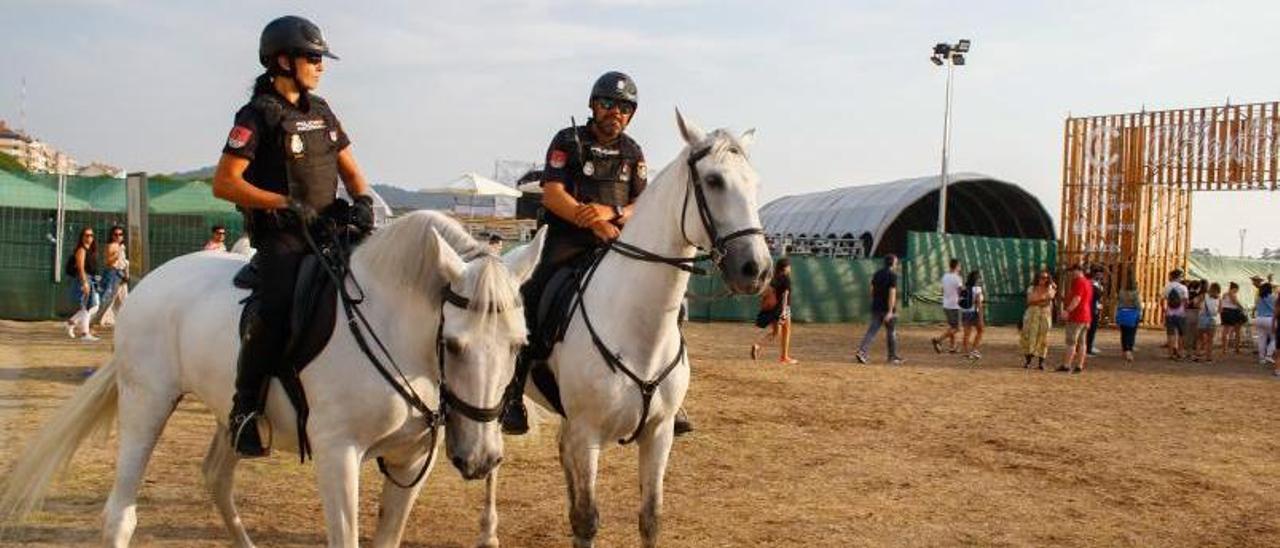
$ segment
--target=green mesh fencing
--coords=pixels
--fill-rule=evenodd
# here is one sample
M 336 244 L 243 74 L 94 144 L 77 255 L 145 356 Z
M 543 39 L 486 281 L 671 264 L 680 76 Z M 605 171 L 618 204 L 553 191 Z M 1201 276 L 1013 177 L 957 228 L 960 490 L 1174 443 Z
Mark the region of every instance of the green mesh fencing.
M 908 251 L 899 269 L 900 291 L 903 299 L 902 318 L 910 322 L 943 322 L 940 279 L 952 257 L 960 259 L 966 272 L 975 268 L 982 270 L 987 294 L 987 320 L 993 324 L 1017 323 L 1025 308 L 1025 290 L 1034 272 L 1042 268 L 1055 268 L 1056 242 L 1049 240 L 1027 240 L 912 232 L 908 238 Z M 793 317 L 797 322 L 865 322 L 870 316 L 870 279 L 883 263 L 881 258 L 855 259 L 797 256 L 792 255 Z M 693 277 L 690 283 L 690 318 L 696 320 L 752 321 L 758 312 L 759 296 L 718 297 L 727 293 L 718 276 Z
M 1250 280 L 1253 275 L 1265 279 L 1270 275 L 1280 274 L 1280 261 L 1272 261 L 1197 255 L 1192 255 L 1188 262 L 1188 275 L 1190 279 L 1201 280 L 1220 283 L 1225 293 L 1230 282 L 1236 282 L 1239 286 L 1240 303 L 1251 312 L 1257 293 Z
M 80 228 L 90 226 L 99 237 L 99 264 L 104 262 L 103 254 L 111 226 L 124 226 L 126 221 L 125 181 L 120 179 L 67 177 L 64 198 L 64 241 L 62 257 L 56 257 L 58 177 L 54 175 L 17 174 L 0 170 L 0 318 L 31 320 L 51 319 L 67 315 L 74 308 L 68 296 L 67 281 L 55 283 L 55 269 L 60 271 L 73 250 Z M 201 249 L 213 225 L 220 224 L 228 228 L 228 241 L 233 242 L 240 235 L 243 223 L 232 205 L 213 197 L 208 184 L 196 181 L 186 182 L 151 180 L 148 184 L 148 244 L 152 268 L 174 257 Z
M 1055 269 L 1057 244 L 1052 240 L 997 238 L 962 235 L 946 235 L 930 232 L 911 232 L 908 236 L 907 258 L 904 265 L 905 292 L 909 295 L 909 305 L 903 314 L 907 320 L 921 322 L 940 322 L 945 320 L 941 305 L 941 277 L 947 271 L 950 258 L 959 258 L 964 277 L 972 270 L 981 270 L 986 301 L 986 321 L 991 324 L 1013 324 L 1018 322 L 1024 312 L 1026 291 L 1035 273 L 1044 268 Z

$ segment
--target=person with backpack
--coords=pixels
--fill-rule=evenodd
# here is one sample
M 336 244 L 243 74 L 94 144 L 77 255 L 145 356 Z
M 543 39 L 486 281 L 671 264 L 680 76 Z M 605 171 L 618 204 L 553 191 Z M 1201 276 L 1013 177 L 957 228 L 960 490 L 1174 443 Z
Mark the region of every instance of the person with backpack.
M 1170 360 L 1181 360 L 1181 343 L 1185 329 L 1186 303 L 1189 297 L 1188 288 L 1181 282 L 1183 273 L 1181 269 L 1175 269 L 1169 273 L 1169 281 L 1162 291 L 1164 301 L 1165 323 Z M 1270 325 L 1268 320 L 1267 324 L 1268 330 Z
M 982 358 L 979 349 L 982 340 L 985 324 L 984 310 L 985 298 L 983 287 L 982 276 L 979 270 L 973 270 L 968 275 L 964 286 L 961 291 L 959 302 L 962 309 L 962 322 L 963 328 L 962 343 L 966 360 L 978 360 Z M 970 333 L 974 334 L 971 345 L 970 340 Z

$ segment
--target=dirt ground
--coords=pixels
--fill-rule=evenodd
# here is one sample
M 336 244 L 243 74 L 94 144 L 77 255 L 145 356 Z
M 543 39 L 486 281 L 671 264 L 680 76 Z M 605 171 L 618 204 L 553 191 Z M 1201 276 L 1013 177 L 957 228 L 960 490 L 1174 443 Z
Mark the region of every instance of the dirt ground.
M 952 355 L 935 355 L 927 341 L 934 328 L 909 327 L 901 337 L 906 366 L 855 365 L 851 349 L 863 326 L 799 325 L 793 353 L 803 362 L 790 367 L 747 358 L 747 346 L 755 330 L 744 324 L 692 324 L 688 330 L 695 371 L 687 406 L 699 430 L 677 442 L 667 476 L 663 546 L 843 546 L 942 545 L 1095 546 L 1280 546 L 1280 382 L 1242 355 L 1209 366 L 1160 360 L 1159 332 L 1141 332 L 1136 366 L 1117 360 L 1118 335 L 1110 330 L 1099 343 L 1111 356 L 1093 359 L 1083 376 L 1021 369 L 1012 328 L 990 329 L 983 360 L 973 365 Z M 105 360 L 111 345 L 68 340 L 57 323 L 0 322 L 0 470 L 6 470 L 21 444 L 83 379 L 85 368 Z M 213 429 L 213 418 L 198 401 L 184 401 L 170 422 L 148 471 L 139 506 L 136 545 L 224 546 L 228 538 L 199 481 L 199 464 Z M 506 547 L 567 546 L 570 539 L 553 425 L 531 439 L 509 439 L 500 498 L 500 537 Z M 240 465 L 238 481 L 239 505 L 252 535 L 260 546 L 311 546 L 324 544 L 322 514 L 310 467 L 289 454 Z M 98 515 L 112 482 L 113 442 L 86 445 L 40 514 L 6 534 L 6 545 L 95 545 L 98 537 Z M 475 539 L 483 484 L 463 482 L 451 467 L 438 466 L 412 514 L 406 546 L 466 547 Z M 637 475 L 634 448 L 608 448 L 600 473 L 601 546 L 636 546 Z M 369 462 L 362 477 L 362 538 L 371 538 L 380 477 Z M 884 354 L 882 338 L 873 353 L 879 363 Z

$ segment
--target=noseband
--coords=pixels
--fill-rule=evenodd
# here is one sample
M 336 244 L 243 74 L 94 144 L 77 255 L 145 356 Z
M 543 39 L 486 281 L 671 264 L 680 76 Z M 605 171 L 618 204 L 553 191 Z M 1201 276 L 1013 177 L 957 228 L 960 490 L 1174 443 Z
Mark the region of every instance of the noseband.
M 689 188 L 692 188 L 699 216 L 705 231 L 711 242 L 711 248 L 708 253 L 708 257 L 718 268 L 722 262 L 728 243 L 735 239 L 755 235 L 764 235 L 762 227 L 750 227 L 736 231 L 722 237 L 719 234 L 718 225 L 708 204 L 703 186 L 703 182 L 698 172 L 697 163 L 711 153 L 712 147 L 709 146 L 690 155 L 686 162 L 690 174 L 689 183 L 683 203 L 681 217 L 681 231 L 686 242 L 699 247 L 690 240 L 685 229 L 689 199 L 688 200 Z
M 450 411 L 456 411 L 465 417 L 480 423 L 492 422 L 500 416 L 502 405 L 501 400 L 497 405 L 487 408 L 476 407 L 466 402 L 459 397 L 449 388 L 445 375 L 445 357 L 446 351 L 443 334 L 444 328 L 443 306 L 437 334 L 437 348 L 440 382 L 439 386 L 441 395 L 440 414 L 445 415 Z M 453 291 L 447 284 L 443 290 L 444 302 L 459 308 L 466 309 L 471 309 L 471 300 Z M 504 313 L 508 308 L 496 303 L 489 303 L 488 308 L 489 313 Z M 518 302 L 513 308 L 521 306 Z

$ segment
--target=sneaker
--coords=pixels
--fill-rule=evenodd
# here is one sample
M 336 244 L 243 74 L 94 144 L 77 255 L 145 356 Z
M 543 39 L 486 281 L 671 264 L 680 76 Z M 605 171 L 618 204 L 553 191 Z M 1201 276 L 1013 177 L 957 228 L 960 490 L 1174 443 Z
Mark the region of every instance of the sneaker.
M 89 342 L 98 341 L 101 339 L 93 334 L 86 334 L 79 338 L 80 340 Z
M 76 339 L 77 337 L 75 333 L 75 326 L 73 323 L 67 322 L 66 325 L 68 337 L 72 339 Z
M 1088 356 L 1095 357 L 1100 355 L 1100 352 L 1096 349 L 1090 349 L 1087 353 Z
M 968 358 L 972 360 L 980 360 L 982 357 L 981 353 L 976 349 L 969 352 Z
M 931 341 L 932 346 L 936 353 L 942 354 L 943 350 L 942 347 L 941 342 L 938 338 L 932 338 Z
M 869 360 L 865 354 L 866 353 L 859 352 L 855 354 L 856 361 L 860 364 L 867 364 Z
M 890 358 L 888 362 L 891 365 L 902 365 L 906 362 L 903 358 L 895 356 Z
M 1054 372 L 1070 372 L 1071 368 L 1065 365 L 1061 365 L 1054 369 Z

